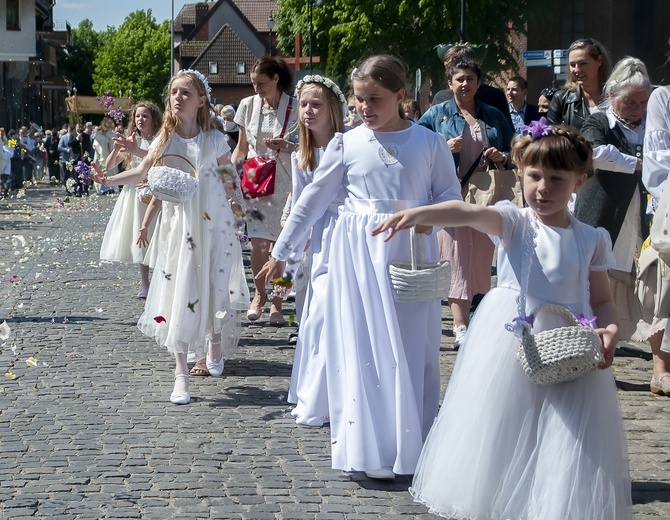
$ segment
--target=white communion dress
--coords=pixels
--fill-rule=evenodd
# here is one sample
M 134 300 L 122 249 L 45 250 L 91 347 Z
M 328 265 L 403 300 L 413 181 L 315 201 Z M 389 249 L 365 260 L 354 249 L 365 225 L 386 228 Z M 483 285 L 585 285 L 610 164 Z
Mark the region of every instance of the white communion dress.
M 613 262 L 609 237 L 604 229 L 595 229 L 572 218 L 569 228 L 549 227 L 539 223 L 530 209 L 519 209 L 508 201 L 496 204 L 503 218 L 502 238 L 491 237 L 498 246 L 498 285 L 485 296 L 472 321 L 458 356 L 439 414 L 425 444 L 410 491 L 416 500 L 428 506 L 433 513 L 452 519 L 485 520 L 622 520 L 631 518 L 631 491 L 626 445 L 612 369 L 597 370 L 570 382 L 551 385 L 534 384 L 525 374 L 516 359 L 519 339 L 504 327 L 520 314 L 517 306 L 524 261 L 528 262 L 526 315 L 541 303 L 556 303 L 569 308 L 574 314 L 593 315 L 589 302 L 588 272 L 607 269 Z M 541 313 L 535 318 L 534 332 L 561 324 Z
M 234 228 L 234 217 L 226 193 L 224 184 L 216 172 L 217 160 L 231 151 L 220 131 L 202 132 L 190 139 L 184 139 L 174 132 L 169 139 L 164 153 L 176 154 L 186 158 L 195 166 L 199 182 L 196 193 L 188 200 L 179 204 L 163 201 L 161 223 L 154 237 L 157 256 L 144 312 L 139 319 L 138 328 L 173 353 L 194 353 L 197 359 L 205 356 L 206 342 L 216 333 L 222 333 L 222 350 L 228 355 L 236 346 L 239 338 L 239 319 L 238 312 L 247 308 L 249 297 L 242 259 L 241 247 Z
M 413 474 L 425 437 L 437 411 L 440 381 L 438 358 L 441 325 L 440 302 L 399 303 L 394 300 L 388 274 L 389 262 L 410 260 L 409 232 L 403 232 L 393 240 L 384 243 L 384 237 L 371 235 L 372 229 L 397 210 L 448 200 L 460 199 L 460 190 L 452 157 L 443 137 L 413 123 L 404 130 L 392 132 L 374 132 L 363 125 L 344 134 L 336 134 L 327 147 L 311 184 L 305 188 L 289 217 L 272 253 L 278 260 L 287 260 L 314 223 L 324 214 L 343 187 L 346 195 L 344 208 L 332 231 L 325 290 L 312 295 L 314 308 L 321 307 L 324 316 L 319 348 L 325 353 L 332 448 L 332 468 L 349 471 L 363 471 L 391 468 L 398 474 Z M 436 261 L 438 257 L 436 237 L 431 235 L 424 237 L 425 260 Z
M 312 298 L 314 294 L 325 294 L 331 241 L 335 223 L 341 206 L 344 200 L 344 192 L 342 188 L 323 214 L 312 227 L 310 245 L 307 251 L 309 258 L 308 283 L 292 371 L 288 401 L 297 405 L 291 412 L 298 424 L 310 426 L 321 426 L 329 421 L 329 416 L 325 362 L 325 354 L 321 346 L 321 335 L 325 318 L 324 307 L 317 304 L 319 300 Z M 294 204 L 298 201 L 305 187 L 312 182 L 314 172 L 299 167 L 297 155 L 295 152 L 292 156 L 292 171 Z M 317 161 L 321 159 L 324 151 L 320 148 L 317 152 Z M 302 246 L 297 246 L 294 256 L 298 257 Z
M 105 260 L 139 264 L 144 262 L 147 247 L 140 247 L 136 243 L 146 210 L 147 204 L 142 202 L 137 195 L 135 185 L 124 185 L 118 198 L 107 225 L 101 246 L 100 259 Z M 148 150 L 151 142 L 138 136 L 137 145 L 144 150 Z M 132 155 L 130 165 L 131 169 L 139 165 L 144 158 Z M 153 219 L 148 234 L 150 240 L 155 224 L 155 219 Z

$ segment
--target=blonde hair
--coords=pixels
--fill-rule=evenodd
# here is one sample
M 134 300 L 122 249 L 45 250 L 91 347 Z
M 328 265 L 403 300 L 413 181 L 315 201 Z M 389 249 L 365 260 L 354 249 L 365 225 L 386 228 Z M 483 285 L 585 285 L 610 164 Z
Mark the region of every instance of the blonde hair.
M 610 96 L 616 99 L 628 93 L 644 90 L 651 91 L 652 86 L 647 71 L 645 64 L 639 59 L 628 56 L 619 61 L 615 66 L 609 78 L 605 84 L 603 91 L 606 104 L 610 102 Z
M 181 71 L 181 73 L 171 78 L 167 88 L 166 105 L 163 119 L 163 123 L 159 132 L 157 145 L 151 158 L 153 162 L 163 152 L 163 148 L 167 142 L 170 136 L 180 124 L 179 118 L 173 113 L 170 101 L 170 93 L 173 82 L 177 79 L 187 78 L 190 82 L 189 85 L 195 88 L 199 96 L 204 98 L 204 104 L 198 109 L 197 116 L 197 124 L 201 131 L 208 132 L 212 127 L 211 113 L 212 107 L 205 87 L 201 80 L 193 73 Z
M 607 51 L 603 45 L 595 39 L 586 38 L 577 40 L 571 44 L 568 50 L 568 58 L 571 51 L 585 49 L 590 57 L 595 60 L 602 56 L 602 61 L 598 71 L 598 82 L 600 89 L 604 86 L 611 72 L 611 62 Z M 567 76 L 563 88 L 568 89 L 572 91 L 576 91 L 578 87 L 578 83 L 568 65 Z
M 300 97 L 309 87 L 320 88 L 328 109 L 332 131 L 331 136 L 336 132 L 343 132 L 344 128 L 343 115 L 343 105 L 334 91 L 327 87 L 323 83 L 314 82 L 303 85 L 298 94 L 298 102 L 300 102 Z M 298 164 L 301 169 L 314 171 L 317 166 L 317 159 L 315 151 L 315 138 L 311 130 L 305 126 L 299 118 L 299 137 Z
M 159 108 L 154 104 L 145 100 L 141 100 L 134 105 L 131 110 L 129 116 L 128 124 L 126 128 L 125 135 L 130 138 L 133 134 L 137 134 L 141 136 L 135 126 L 135 119 L 138 108 L 144 108 L 149 111 L 152 121 L 151 137 L 153 138 L 157 133 L 162 125 L 163 118 Z M 126 163 L 130 164 L 131 154 L 127 152 L 124 152 L 123 156 Z
M 512 149 L 512 160 L 522 170 L 526 167 L 533 166 L 565 171 L 571 171 L 580 174 L 585 174 L 589 177 L 593 175 L 592 160 L 592 145 L 579 132 L 567 127 L 559 126 L 552 129 L 548 135 L 537 138 L 527 135 L 516 140 Z

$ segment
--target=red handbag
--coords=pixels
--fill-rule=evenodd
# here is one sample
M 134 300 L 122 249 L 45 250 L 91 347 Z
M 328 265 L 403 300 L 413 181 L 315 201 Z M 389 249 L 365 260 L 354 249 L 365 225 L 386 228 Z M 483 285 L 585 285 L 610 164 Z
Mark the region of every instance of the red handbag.
M 270 196 L 274 194 L 276 173 L 276 160 L 257 156 L 246 160 L 243 166 L 243 173 L 241 181 L 241 189 L 245 199 L 251 199 Z M 289 98 L 283 125 L 279 138 L 283 138 L 288 122 L 292 108 L 292 104 L 293 98 Z
M 268 159 L 261 157 L 254 157 L 245 161 L 243 168 L 243 175 L 241 181 L 241 188 L 245 198 L 250 199 L 269 196 L 274 194 L 275 187 L 276 163 L 276 159 Z

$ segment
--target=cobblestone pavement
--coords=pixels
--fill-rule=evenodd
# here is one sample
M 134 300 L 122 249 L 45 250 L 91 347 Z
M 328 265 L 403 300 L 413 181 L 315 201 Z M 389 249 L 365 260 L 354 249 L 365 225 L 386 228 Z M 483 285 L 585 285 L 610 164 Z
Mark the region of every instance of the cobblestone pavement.
M 286 344 L 291 329 L 245 324 L 240 357 L 227 362 L 223 378 L 193 378 L 191 386 L 192 404 L 180 408 L 168 402 L 174 364 L 165 351 L 136 331 L 135 324 L 143 305 L 135 296 L 139 288 L 137 267 L 99 262 L 98 249 L 116 195 L 59 202 L 63 190 L 43 185 L 28 190 L 23 198 L 0 202 L 0 321 L 6 319 L 13 333 L 0 352 L 0 516 L 7 519 L 32 518 L 92 519 L 105 518 L 189 518 L 308 519 L 432 518 L 422 506 L 413 503 L 407 491 L 410 481 L 406 476 L 392 483 L 371 481 L 361 473 L 348 474 L 330 469 L 328 429 L 296 428 L 286 397 L 294 350 Z M 650 350 L 644 345 L 626 346 L 614 362 L 620 400 L 628 436 L 636 519 L 670 518 L 670 400 L 649 394 Z M 445 387 L 456 355 L 451 348 L 451 321 L 446 306 L 441 354 L 443 381 Z M 8 371 L 18 377 L 13 380 L 2 375 Z

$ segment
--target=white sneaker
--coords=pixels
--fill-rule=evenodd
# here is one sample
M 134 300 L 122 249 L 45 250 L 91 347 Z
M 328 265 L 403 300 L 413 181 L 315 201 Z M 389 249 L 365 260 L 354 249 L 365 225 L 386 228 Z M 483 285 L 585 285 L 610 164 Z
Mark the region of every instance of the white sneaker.
M 462 326 L 454 327 L 453 329 L 453 333 L 455 337 L 454 343 L 453 347 L 455 351 L 459 349 L 466 334 L 467 330 L 467 326 L 463 325 Z

